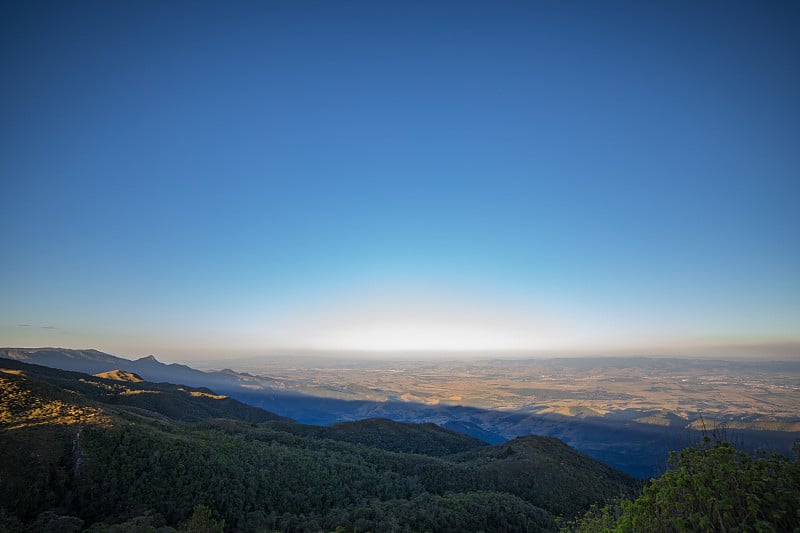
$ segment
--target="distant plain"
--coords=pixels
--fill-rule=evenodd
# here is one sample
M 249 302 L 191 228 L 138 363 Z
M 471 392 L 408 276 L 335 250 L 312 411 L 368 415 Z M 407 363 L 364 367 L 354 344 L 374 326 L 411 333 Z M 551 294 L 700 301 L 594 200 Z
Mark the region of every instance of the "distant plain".
M 235 369 L 276 379 L 285 389 L 315 396 L 344 400 L 397 401 L 429 405 L 469 406 L 483 409 L 536 414 L 555 414 L 573 417 L 599 417 L 630 420 L 645 424 L 700 429 L 723 425 L 731 429 L 757 429 L 800 432 L 800 363 L 788 361 L 761 362 L 632 357 L 628 358 L 574 358 L 432 362 L 365 360 L 348 363 L 338 360 L 273 359 L 241 364 Z

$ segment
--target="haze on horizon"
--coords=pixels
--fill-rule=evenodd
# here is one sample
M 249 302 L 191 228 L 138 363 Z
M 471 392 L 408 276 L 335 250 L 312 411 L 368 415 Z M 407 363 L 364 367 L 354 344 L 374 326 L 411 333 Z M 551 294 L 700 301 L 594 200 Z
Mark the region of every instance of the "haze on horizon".
M 94 348 L 131 358 L 152 353 L 166 361 L 279 353 L 367 353 L 387 357 L 401 353 L 666 354 L 800 358 L 800 31 L 800 4 L 793 2 L 574 2 L 494 3 L 256 2 L 8 2 L 0 6 L 0 110 L 0 197 L 4 199 L 0 270 L 0 345 Z

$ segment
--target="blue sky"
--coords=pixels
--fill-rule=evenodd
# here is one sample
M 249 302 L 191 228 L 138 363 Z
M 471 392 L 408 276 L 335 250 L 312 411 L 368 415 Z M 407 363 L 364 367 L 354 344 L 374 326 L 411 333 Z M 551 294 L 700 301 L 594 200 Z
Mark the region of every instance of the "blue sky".
M 0 8 L 0 173 L 3 204 L 0 345 L 94 347 L 133 357 L 153 352 L 167 359 L 270 353 L 284 349 L 343 350 L 486 350 L 546 353 L 708 353 L 709 346 L 749 346 L 751 355 L 767 355 L 772 344 L 800 346 L 800 8 L 796 2 L 77 2 L 4 2 Z

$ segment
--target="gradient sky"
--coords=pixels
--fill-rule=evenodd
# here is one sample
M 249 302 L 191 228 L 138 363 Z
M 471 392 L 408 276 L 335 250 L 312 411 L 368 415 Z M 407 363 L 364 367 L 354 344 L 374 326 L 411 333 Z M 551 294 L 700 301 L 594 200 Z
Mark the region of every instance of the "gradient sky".
M 2 206 L 0 274 L 0 345 L 92 347 L 130 357 L 154 353 L 167 360 L 268 353 L 288 349 L 339 350 L 467 350 L 555 352 L 707 353 L 709 346 L 749 347 L 751 356 L 767 355 L 770 348 L 800 345 L 800 2 L 747 2 L 287 2 L 72 1 L 0 3 L 0 195 Z

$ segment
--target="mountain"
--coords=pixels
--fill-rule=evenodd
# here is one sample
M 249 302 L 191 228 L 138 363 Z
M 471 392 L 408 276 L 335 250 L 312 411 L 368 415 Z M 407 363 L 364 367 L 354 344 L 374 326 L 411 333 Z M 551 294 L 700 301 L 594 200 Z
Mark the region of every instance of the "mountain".
M 568 412 L 524 412 L 484 409 L 463 405 L 427 404 L 401 400 L 382 391 L 349 384 L 321 385 L 312 373 L 299 380 L 279 379 L 226 369 L 215 372 L 205 372 L 180 364 L 163 364 L 151 356 L 132 361 L 93 350 L 0 348 L 0 357 L 95 374 L 116 371 L 133 373 L 150 382 L 180 383 L 193 387 L 203 387 L 253 406 L 262 408 L 305 424 L 327 426 L 366 419 L 387 419 L 418 424 L 430 423 L 472 436 L 491 444 L 501 444 L 517 437 L 532 434 L 554 436 L 583 453 L 637 477 L 645 479 L 663 473 L 669 452 L 702 438 L 704 420 L 699 418 L 693 422 L 656 409 L 632 409 L 618 412 L 616 416 L 598 416 L 594 411 L 575 409 Z M 767 418 L 759 421 L 756 428 L 750 420 L 736 419 L 725 423 L 745 450 L 765 449 L 790 455 L 795 441 L 800 435 L 795 426 Z M 689 368 L 700 369 L 702 375 L 719 376 L 727 367 L 720 361 L 681 361 L 669 359 L 596 359 L 554 360 L 550 371 L 558 373 L 574 367 L 594 369 L 598 365 L 624 367 L 625 363 L 641 365 L 645 372 L 680 373 Z M 491 376 L 531 363 L 515 361 L 489 361 L 486 372 Z M 766 379 L 793 369 L 798 365 L 771 362 L 760 366 L 771 370 Z M 753 372 L 753 363 L 731 363 L 731 368 Z M 432 372 L 447 371 L 447 367 L 435 367 Z M 530 394 L 544 394 L 544 390 L 537 389 Z M 702 390 L 704 386 L 699 381 L 694 387 Z M 686 390 L 686 384 L 680 384 L 678 390 Z M 731 385 L 724 390 L 736 390 Z
M 417 530 L 554 531 L 556 516 L 576 517 L 592 504 L 635 494 L 640 484 L 630 476 L 581 454 L 551 437 L 525 437 L 496 447 L 433 425 L 402 424 L 386 420 L 371 420 L 319 428 L 302 425 L 203 388 L 144 381 L 119 380 L 44 367 L 13 360 L 0 360 L 0 503 L 0 530 L 74 530 L 90 526 L 102 532 L 105 524 L 147 525 L 167 531 L 206 509 L 230 531 L 300 530 Z
M 21 379 L 21 375 L 29 381 L 46 384 L 75 395 L 87 404 L 94 402 L 101 406 L 112 406 L 118 411 L 123 408 L 160 419 L 167 418 L 177 421 L 198 421 L 216 418 L 227 418 L 253 423 L 290 420 L 259 408 L 248 405 L 223 395 L 218 395 L 207 388 L 197 388 L 167 383 L 155 383 L 142 381 L 138 375 L 120 371 L 112 371 L 91 376 L 83 373 L 62 370 L 10 360 L 0 360 L 0 367 L 6 375 L 5 379 Z
M 0 348 L 0 358 L 10 359 L 66 370 L 95 374 L 113 371 L 123 371 L 137 374 L 147 381 L 177 383 L 192 386 L 229 390 L 281 390 L 281 384 L 271 378 L 235 372 L 228 369 L 218 372 L 204 372 L 182 364 L 164 364 L 151 355 L 135 360 L 126 359 L 94 350 L 79 350 L 59 348 Z
M 107 354 L 94 349 L 82 350 L 77 350 L 57 348 L 0 348 L 0 357 L 56 368 L 92 374 L 123 368 L 127 369 L 127 366 L 131 364 L 130 360 Z

